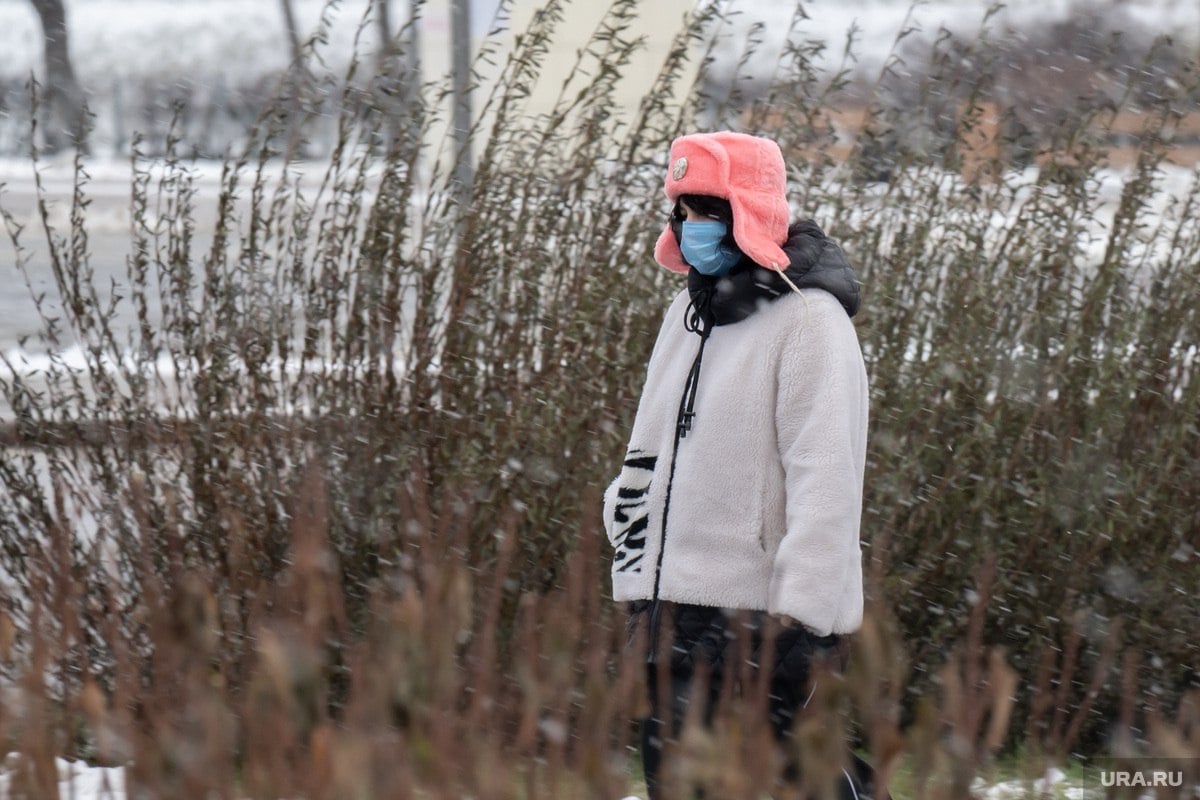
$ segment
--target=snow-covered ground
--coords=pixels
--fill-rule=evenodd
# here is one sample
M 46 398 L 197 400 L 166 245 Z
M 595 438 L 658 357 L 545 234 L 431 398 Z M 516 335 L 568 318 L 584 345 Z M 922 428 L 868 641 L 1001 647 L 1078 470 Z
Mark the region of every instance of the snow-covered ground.
M 59 796 L 76 800 L 122 800 L 126 797 L 124 772 L 123 768 L 90 767 L 80 762 L 71 762 L 59 759 L 57 763 L 59 774 Z M 1016 780 L 1002 781 L 991 784 L 978 779 L 972 788 L 979 800 L 1018 800 L 1029 797 L 1063 800 L 1087 800 L 1093 795 L 1081 786 L 1073 785 L 1061 770 L 1052 767 L 1043 777 L 1030 782 Z M 0 800 L 7 800 L 11 780 L 8 769 L 0 770 Z M 622 800 L 641 800 L 635 796 L 630 796 Z M 8 764 L 17 756 L 9 754 Z
M 58 774 L 58 796 L 67 800 L 126 800 L 124 769 L 119 767 L 111 768 L 89 766 L 85 763 L 60 759 L 56 759 Z M 20 754 L 10 753 L 0 767 L 0 800 L 7 800 L 10 796 L 13 779 L 12 772 L 21 758 Z
M 981 779 L 977 779 L 972 788 L 979 800 L 1023 800 L 1027 798 L 1054 798 L 1054 800 L 1086 800 L 1093 795 L 1081 786 L 1071 784 L 1064 772 L 1057 768 L 1050 768 L 1045 775 L 1032 781 L 1010 780 L 989 784 Z
M 42 325 L 30 292 L 57 298 L 47 255 L 46 237 L 41 227 L 31 163 L 20 158 L 0 158 L 0 206 L 22 230 L 19 240 L 28 262 L 29 287 L 16 268 L 18 254 L 0 225 L 0 266 L 4 271 L 4 280 L 0 281 L 0 355 L 14 358 L 45 351 L 35 340 Z M 87 212 L 87 226 L 95 289 L 106 298 L 114 280 L 125 283 L 125 260 L 130 250 L 130 214 L 131 170 L 128 161 L 112 159 L 91 159 L 86 167 L 91 177 L 85 190 L 92 203 Z M 70 158 L 44 162 L 41 171 L 43 188 L 49 203 L 49 219 L 52 227 L 61 235 L 69 231 L 68 218 L 75 176 Z M 218 163 L 199 162 L 191 167 L 201 199 L 197 205 L 199 240 L 209 239 L 222 166 Z M 27 337 L 33 337 L 23 347 L 19 344 Z
M 21 240 L 34 256 L 30 262 L 31 287 L 19 278 L 0 283 L 0 380 L 15 371 L 36 384 L 52 366 L 85 373 L 89 361 L 81 345 L 67 338 L 52 349 L 36 338 L 42 324 L 29 292 L 44 293 L 52 310 L 57 294 L 45 256 L 45 243 L 37 213 L 35 196 L 28 185 L 29 164 L 18 159 L 0 160 L 0 185 L 10 184 L 8 189 L 0 189 L 0 204 L 26 229 Z M 126 162 L 97 159 L 88 162 L 90 204 L 86 221 L 95 288 L 104 303 L 113 291 L 122 293 L 127 284 L 126 259 L 130 249 L 129 189 L 131 169 Z M 1097 173 L 1092 191 L 1096 212 L 1078 243 L 1084 260 L 1097 264 L 1104 258 L 1112 218 L 1130 174 L 1127 170 L 1113 169 Z M 197 189 L 196 236 L 193 253 L 207 253 L 220 183 L 220 164 L 198 161 L 189 167 Z M 1178 213 L 1178 202 L 1194 193 L 1198 177 L 1192 169 L 1165 166 L 1157 178 L 1156 206 L 1147 210 L 1147 216 L 1166 221 Z M 70 159 L 62 159 L 43 165 L 42 183 L 53 202 L 50 220 L 59 233 L 64 233 L 71 194 L 73 168 Z M 1019 217 L 1037 179 L 1036 167 L 1006 177 L 1009 186 L 1017 187 L 1010 206 L 996 211 L 988 222 L 990 240 L 999 241 Z M 114 325 L 119 337 L 134 329 L 135 311 L 131 302 L 117 304 Z M 145 365 L 164 386 L 173 386 L 175 363 L 162 357 Z M 303 184 L 314 192 L 325 166 L 316 163 L 298 166 Z M 958 175 L 945 172 L 940 193 L 948 197 L 965 190 Z M 947 230 L 968 222 L 947 216 L 927 234 L 933 238 L 950 235 Z M 1140 246 L 1148 249 L 1169 247 L 1169 238 L 1161 235 L 1146 239 Z M 794 210 L 821 219 L 831 213 L 819 207 Z M 296 374 L 300 364 L 276 364 L 279 373 Z M 909 355 L 914 361 L 930 357 L 915 344 Z M 13 249 L 8 241 L 0 241 L 0 253 L 8 260 Z M 11 418 L 11 409 L 0 399 L 0 421 Z M 867 203 L 855 213 L 868 217 L 875 212 Z M 309 374 L 319 373 L 325 365 L 304 365 Z M 1194 348 L 1183 355 L 1189 365 L 1196 357 Z M 278 174 L 267 182 L 273 186 Z

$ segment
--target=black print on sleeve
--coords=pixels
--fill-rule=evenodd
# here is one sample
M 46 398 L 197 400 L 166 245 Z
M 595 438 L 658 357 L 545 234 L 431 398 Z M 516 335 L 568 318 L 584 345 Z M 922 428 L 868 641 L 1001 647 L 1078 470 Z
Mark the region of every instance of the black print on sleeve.
M 614 544 L 616 549 L 614 560 L 618 572 L 640 573 L 646 544 L 646 533 L 649 523 L 649 493 L 657 457 L 635 450 L 629 452 L 622 469 L 614 514 Z

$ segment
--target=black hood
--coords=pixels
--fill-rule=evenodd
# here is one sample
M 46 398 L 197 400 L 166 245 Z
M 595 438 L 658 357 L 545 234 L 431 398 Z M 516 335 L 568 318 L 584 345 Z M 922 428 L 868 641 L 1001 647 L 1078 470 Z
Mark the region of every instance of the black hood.
M 711 325 L 732 324 L 748 317 L 763 303 L 772 301 L 792 290 L 777 272 L 759 266 L 746 257 L 726 275 L 719 277 L 706 276 L 693 269 L 688 272 L 688 286 L 693 306 L 699 316 Z M 826 236 L 814 221 L 804 220 L 789 226 L 787 241 L 781 246 L 791 262 L 784 273 L 797 288 L 818 288 L 829 292 L 838 300 L 851 318 L 858 312 L 861 298 L 859 282 L 842 249 Z

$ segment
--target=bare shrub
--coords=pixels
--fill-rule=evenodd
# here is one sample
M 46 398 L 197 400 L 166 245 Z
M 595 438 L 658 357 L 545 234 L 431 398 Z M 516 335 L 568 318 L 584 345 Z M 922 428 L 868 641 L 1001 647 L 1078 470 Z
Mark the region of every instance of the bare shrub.
M 681 31 L 653 90 L 629 119 L 613 113 L 612 86 L 636 45 L 623 35 L 635 1 L 615 4 L 550 114 L 531 116 L 524 105 L 563 7 L 551 2 L 515 48 L 473 136 L 479 158 L 472 187 L 453 186 L 454 161 L 432 158 L 425 142 L 441 111 L 434 88 L 407 107 L 348 92 L 324 175 L 300 175 L 286 159 L 294 97 L 270 107 L 244 156 L 226 164 L 211 232 L 196 228 L 202 196 L 172 134 L 160 160 L 134 156 L 128 275 L 111 302 L 102 301 L 89 258 L 87 162 L 80 158 L 68 229 L 53 230 L 43 194 L 43 222 L 61 314 L 36 293 L 51 364 L 36 375 L 7 359 L 0 385 L 13 414 L 0 455 L 0 566 L 6 575 L 0 737 L 25 755 L 14 765 L 13 784 L 30 796 L 52 795 L 56 754 L 129 765 L 130 784 L 155 796 L 617 797 L 628 787 L 629 720 L 642 712 L 642 665 L 627 651 L 620 611 L 605 600 L 607 553 L 600 539 L 598 492 L 620 455 L 659 317 L 673 287 L 649 255 L 665 214 L 659 196 L 665 153 L 705 101 L 674 106 L 671 90 L 690 98 L 684 68 L 707 20 Z M 794 199 L 852 254 L 866 290 L 860 329 L 874 393 L 865 524 L 871 610 L 844 680 L 829 680 L 794 740 L 814 792 L 837 776 L 827 750 L 840 731 L 859 740 L 885 776 L 906 756 L 921 796 L 961 796 L 978 768 L 1017 744 L 1054 759 L 1105 752 L 1111 739 L 1135 748 L 1198 747 L 1194 723 L 1198 513 L 1196 358 L 1200 180 L 1167 169 L 1161 144 L 1148 135 L 1131 172 L 1110 171 L 1102 149 L 1064 130 L 1071 161 L 1012 171 L 998 147 L 991 179 L 965 183 L 949 165 L 898 153 L 885 182 L 870 181 L 869 157 L 887 140 L 887 127 L 867 126 L 844 164 L 822 154 L 832 135 L 821 109 L 834 105 L 846 75 L 820 76 L 805 46 L 791 48 L 774 94 L 748 127 L 777 135 L 792 159 Z M 713 728 L 682 731 L 675 784 L 713 783 L 725 797 L 756 797 L 778 778 L 751 688 L 729 699 Z M 1182 66 L 1154 118 L 1164 125 L 1195 97 L 1196 73 Z M 953 141 L 968 136 L 987 83 L 969 88 Z M 25 231 L 4 216 L 20 267 L 32 269 Z M 1069 125 L 1100 113 L 1083 98 Z M 82 369 L 60 354 L 72 343 L 84 354 Z

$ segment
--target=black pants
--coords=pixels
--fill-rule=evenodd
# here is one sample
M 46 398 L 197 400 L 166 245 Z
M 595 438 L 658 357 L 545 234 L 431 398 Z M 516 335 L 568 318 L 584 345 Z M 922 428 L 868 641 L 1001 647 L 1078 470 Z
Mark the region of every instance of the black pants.
M 642 761 L 650 800 L 659 800 L 662 753 L 666 739 L 678 733 L 693 702 L 704 704 L 697 710 L 705 725 L 711 724 L 719 700 L 728 683 L 743 676 L 767 680 L 767 714 L 775 741 L 785 743 L 798 713 L 804 709 L 813 691 L 813 671 L 821 663 L 841 668 L 845 657 L 844 643 L 839 635 L 817 636 L 799 624 L 769 633 L 767 617 L 761 612 L 740 612 L 711 607 L 661 602 L 656 610 L 648 601 L 633 604 L 630 622 L 631 634 L 644 624 L 648 629 L 647 682 L 652 713 L 641 724 Z M 849 768 L 838 795 L 845 800 L 865 799 L 870 793 L 871 768 L 847 750 Z M 789 762 L 783 777 L 793 783 L 799 778 L 796 764 Z M 759 676 L 759 671 L 770 649 L 770 676 Z M 697 675 L 707 675 L 707 686 L 702 697 L 694 696 L 701 690 Z

